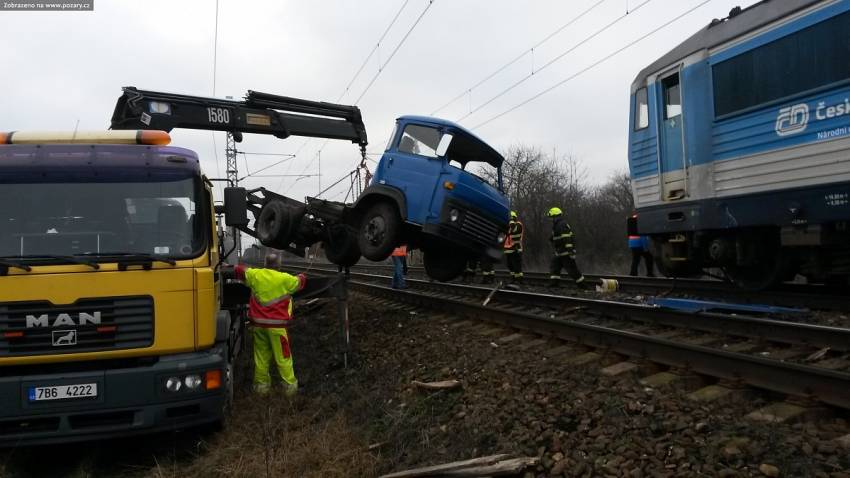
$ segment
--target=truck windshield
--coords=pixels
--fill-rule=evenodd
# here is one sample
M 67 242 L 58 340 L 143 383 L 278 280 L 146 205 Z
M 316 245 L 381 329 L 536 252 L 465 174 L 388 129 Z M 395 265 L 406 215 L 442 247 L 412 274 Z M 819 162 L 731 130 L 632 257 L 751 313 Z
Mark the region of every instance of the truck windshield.
M 199 208 L 200 180 L 196 178 L 184 178 L 176 180 L 157 182 L 103 182 L 16 183 L 0 185 L 0 257 L 38 259 L 48 255 L 69 255 L 108 256 L 112 254 L 149 254 L 174 259 L 183 259 L 197 256 L 205 247 L 206 237 Z

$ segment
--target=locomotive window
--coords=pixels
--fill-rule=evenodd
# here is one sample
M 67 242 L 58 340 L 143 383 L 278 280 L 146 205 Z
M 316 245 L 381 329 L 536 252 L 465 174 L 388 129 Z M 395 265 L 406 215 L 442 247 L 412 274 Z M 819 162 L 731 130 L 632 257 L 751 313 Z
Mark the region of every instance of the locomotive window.
M 714 65 L 713 72 L 715 116 L 723 116 L 842 81 L 850 80 L 850 64 L 847 60 L 850 55 L 850 12 L 837 16 Z
M 649 126 L 649 117 L 647 95 L 647 90 L 645 87 L 638 90 L 635 94 L 634 126 L 635 130 L 643 129 Z
M 665 106 L 664 118 L 669 119 L 680 115 L 682 110 L 681 105 L 681 100 L 679 78 L 678 73 L 662 80 L 662 84 L 664 93 L 664 108 Z

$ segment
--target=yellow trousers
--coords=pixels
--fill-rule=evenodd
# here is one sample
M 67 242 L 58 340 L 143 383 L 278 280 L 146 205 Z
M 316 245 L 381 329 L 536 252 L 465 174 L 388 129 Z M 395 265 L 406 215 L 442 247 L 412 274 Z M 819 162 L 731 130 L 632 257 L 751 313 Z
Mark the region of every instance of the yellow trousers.
M 288 396 L 297 392 L 298 383 L 294 373 L 293 361 L 287 329 L 283 328 L 271 328 L 253 327 L 254 364 L 254 377 L 253 382 L 255 391 L 262 393 L 267 393 L 271 386 L 270 363 L 274 361 L 285 391 Z

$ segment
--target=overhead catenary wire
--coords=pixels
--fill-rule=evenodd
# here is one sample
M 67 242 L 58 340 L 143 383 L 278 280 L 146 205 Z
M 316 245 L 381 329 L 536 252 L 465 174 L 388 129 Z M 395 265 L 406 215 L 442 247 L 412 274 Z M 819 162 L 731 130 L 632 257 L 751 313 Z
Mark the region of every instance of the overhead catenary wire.
M 276 153 L 254 152 L 249 152 L 239 151 L 239 154 L 247 155 L 270 156 L 282 156 L 293 157 L 297 155 L 293 153 Z
M 381 65 L 366 87 L 354 103 L 354 105 L 357 105 L 371 88 L 380 75 L 406 41 L 410 35 L 431 7 L 435 0 L 428 0 L 428 3 L 425 8 L 420 14 L 390 54 L 386 61 Z
M 441 106 L 430 113 L 431 117 L 435 115 L 439 112 L 457 101 L 467 95 L 505 70 L 516 63 L 530 53 L 533 55 L 534 50 L 538 48 L 560 33 L 567 28 L 572 25 L 608 0 L 599 0 L 567 22 L 563 24 L 533 45 L 480 80 L 471 86 L 465 89 L 456 96 Z
M 488 105 L 497 99 L 503 96 L 541 71 L 549 67 L 567 55 L 614 26 L 621 21 L 630 16 L 630 14 L 635 12 L 654 0 L 646 0 L 637 6 L 630 12 L 625 13 L 618 17 L 590 35 L 586 37 L 579 42 L 550 60 L 539 68 L 518 80 L 483 103 L 474 108 L 464 115 L 457 119 L 458 122 L 470 116 Z
M 269 165 L 251 173 L 250 170 L 247 175 L 239 178 L 238 180 L 241 181 L 250 177 L 257 177 L 258 173 L 265 171 L 282 163 L 293 159 L 297 156 L 293 155 L 285 155 L 281 154 L 280 156 L 286 156 L 286 157 Z M 246 161 L 246 171 L 247 169 L 247 159 Z
M 654 34 L 693 12 L 712 1 L 713 0 L 705 0 L 700 3 L 638 38 L 628 43 L 624 46 L 612 52 L 586 67 L 521 102 L 514 106 L 479 123 L 472 127 L 472 129 L 477 129 L 503 116 L 512 112 L 521 107 L 583 74 L 626 50 Z
M 338 98 L 337 103 L 341 100 L 350 89 L 353 84 L 362 72 L 372 57 L 379 48 L 384 39 L 399 17 L 409 2 L 409 0 L 405 0 L 400 7 L 393 18 L 380 37 L 373 48 L 361 64 Z
M 363 98 L 375 83 L 381 74 L 392 60 L 418 25 L 434 3 L 435 0 L 428 0 L 428 3 L 413 23 L 408 29 L 387 58 L 380 66 L 369 82 L 353 104 L 356 106 Z M 329 139 L 326 139 L 319 148 L 316 155 L 314 155 L 302 171 L 302 173 L 308 170 L 319 156 L 328 143 Z M 323 192 L 327 189 L 319 193 L 316 197 L 321 196 Z M 342 181 L 342 179 L 333 184 L 335 185 Z M 287 193 L 294 185 L 287 189 Z
M 337 102 L 341 101 L 342 99 L 362 72 L 365 67 L 379 48 L 386 36 L 395 24 L 403 11 L 409 3 L 409 0 L 405 0 L 385 29 L 373 48 L 361 64 L 337 99 Z M 314 139 L 309 137 L 301 145 L 295 153 L 297 155 Z M 279 191 L 283 184 L 283 178 L 274 191 Z M 288 174 L 294 164 L 294 160 L 287 168 L 286 173 Z M 304 172 L 312 165 L 312 161 L 301 171 Z M 324 148 L 328 141 L 327 139 L 319 149 L 319 152 Z M 285 195 L 294 186 L 294 182 L 284 193 Z

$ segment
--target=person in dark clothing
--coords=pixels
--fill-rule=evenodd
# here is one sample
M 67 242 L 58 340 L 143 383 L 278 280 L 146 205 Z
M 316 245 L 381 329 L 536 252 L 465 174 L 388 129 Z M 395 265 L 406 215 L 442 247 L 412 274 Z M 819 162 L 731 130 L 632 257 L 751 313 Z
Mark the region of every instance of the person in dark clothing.
M 493 284 L 495 281 L 495 273 L 493 261 L 486 257 L 481 259 L 480 263 L 480 267 L 482 272 L 482 284 Z
M 648 236 L 643 236 L 638 233 L 637 218 L 636 213 L 628 218 L 627 225 L 628 245 L 631 251 L 632 259 L 630 271 L 630 276 L 637 276 L 641 258 L 643 258 L 646 267 L 647 277 L 654 277 L 653 262 L 653 257 L 650 251 L 649 240 Z
M 511 218 L 509 223 L 507 236 L 503 247 L 508 269 L 509 269 L 511 277 L 511 283 L 517 284 L 521 284 L 523 280 L 522 260 L 523 246 L 524 226 L 518 219 L 516 211 L 511 211 L 510 216 Z
M 475 275 L 479 265 L 478 259 L 470 258 L 467 263 L 462 275 L 462 282 L 467 283 L 474 282 Z
M 552 220 L 553 227 L 551 241 L 554 248 L 554 255 L 552 259 L 550 270 L 550 281 L 549 285 L 554 287 L 560 285 L 560 274 L 562 269 L 565 269 L 575 282 L 579 288 L 586 288 L 585 278 L 579 269 L 575 261 L 576 251 L 574 242 L 573 233 L 560 208 L 556 207 L 551 207 L 547 214 Z

